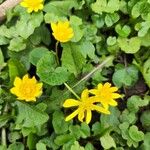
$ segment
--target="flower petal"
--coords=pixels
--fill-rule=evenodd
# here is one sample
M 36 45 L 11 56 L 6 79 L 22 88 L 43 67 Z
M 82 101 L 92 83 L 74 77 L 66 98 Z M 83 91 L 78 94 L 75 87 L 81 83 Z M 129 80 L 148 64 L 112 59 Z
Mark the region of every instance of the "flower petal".
M 57 24 L 55 23 L 51 23 L 51 27 L 53 32 L 55 32 L 57 29 Z
M 63 107 L 67 107 L 65 108 L 77 106 L 80 104 L 80 101 L 72 99 L 68 99 L 63 103 Z
M 88 98 L 89 96 L 89 91 L 90 90 L 87 89 L 83 90 L 83 91 L 81 95 L 81 100 L 84 100 Z
M 112 99 L 112 101 L 111 99 L 109 104 L 112 106 L 117 106 L 117 102 L 116 101 Z
M 107 114 L 110 114 L 109 110 L 102 107 L 101 106 L 93 105 L 93 107 L 92 105 L 93 109 L 99 112 Z
M 86 118 L 86 123 L 89 124 L 91 120 L 92 116 L 91 110 L 88 109 L 87 111 Z
M 81 109 L 78 114 L 78 120 L 82 122 L 83 122 L 84 116 L 84 110 L 81 111 Z
M 118 89 L 117 87 L 111 87 L 110 90 L 111 92 L 115 92 L 119 90 Z
M 121 98 L 121 95 L 117 93 L 112 93 L 112 98 L 114 99 Z
M 21 86 L 19 85 L 23 82 L 22 81 L 19 77 L 16 77 L 14 81 L 14 86 Z
M 10 89 L 10 92 L 15 95 L 19 94 L 18 93 L 18 89 L 15 87 L 14 87 Z
M 24 75 L 22 80 L 24 80 L 22 81 L 26 83 L 27 82 L 29 78 L 28 74 L 27 74 L 25 75 Z
M 68 121 L 72 119 L 78 114 L 79 110 L 78 108 L 77 110 L 76 110 L 68 116 L 66 117 L 65 121 Z
M 23 2 L 21 2 L 20 5 L 24 7 L 28 7 L 27 3 Z
M 107 81 L 104 85 L 104 87 L 109 88 L 111 87 L 111 84 L 108 82 Z
M 89 93 L 96 95 L 98 95 L 100 92 L 96 89 L 92 89 L 88 91 L 90 92 Z
M 103 86 L 100 82 L 98 85 L 98 90 L 101 90 Z

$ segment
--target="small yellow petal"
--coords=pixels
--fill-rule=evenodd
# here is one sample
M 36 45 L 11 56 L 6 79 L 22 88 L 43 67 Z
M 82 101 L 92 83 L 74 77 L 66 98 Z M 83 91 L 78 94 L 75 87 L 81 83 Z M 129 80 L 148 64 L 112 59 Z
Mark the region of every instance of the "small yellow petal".
M 16 95 L 18 93 L 18 89 L 15 87 L 11 88 L 10 91 L 11 93 Z
M 110 90 L 111 92 L 115 92 L 119 90 L 118 89 L 117 87 L 111 87 Z
M 121 95 L 117 93 L 113 93 L 112 96 L 112 98 L 117 99 L 117 98 L 121 98 Z
M 78 114 L 79 110 L 78 109 L 76 110 L 68 116 L 66 117 L 65 121 L 68 121 L 72 119 Z
M 21 2 L 20 5 L 24 7 L 27 7 L 28 6 L 27 3 L 23 2 Z
M 77 106 L 81 103 L 79 101 L 72 99 L 68 99 L 64 102 L 63 107 L 69 108 L 67 107 L 72 107 Z
M 92 89 L 88 91 L 92 94 L 97 95 L 100 93 L 99 91 L 95 89 Z
M 117 102 L 115 100 L 111 100 L 109 104 L 112 106 L 117 106 Z
M 51 23 L 51 27 L 53 32 L 55 32 L 57 29 L 57 24 L 55 23 Z
M 101 113 L 108 114 L 109 114 L 111 113 L 107 110 L 109 109 L 106 109 L 100 106 L 95 105 L 94 104 L 93 109 Z
M 88 98 L 89 96 L 89 91 L 90 90 L 87 89 L 83 90 L 83 91 L 81 95 L 81 99 L 83 100 Z
M 64 25 L 67 29 L 68 28 L 70 24 L 69 21 L 65 21 L 63 24 L 63 27 Z
M 41 11 L 44 7 L 43 4 L 40 4 L 39 8 Z
M 101 90 L 103 86 L 101 83 L 99 84 L 98 85 L 98 90 Z
M 84 116 L 84 111 L 82 110 L 80 110 L 78 114 L 78 120 L 82 122 L 83 122 Z
M 29 77 L 27 73 L 26 75 L 23 76 L 23 80 L 24 82 L 28 81 Z
M 104 84 L 104 87 L 109 88 L 111 87 L 111 84 L 107 82 Z
M 27 11 L 29 13 L 30 13 L 34 10 L 32 8 L 28 8 Z
M 35 102 L 36 100 L 36 98 L 34 97 L 30 97 L 24 101 L 30 102 L 31 101 Z
M 92 116 L 91 110 L 87 110 L 86 119 L 86 123 L 89 124 L 91 120 Z
M 20 85 L 22 82 L 20 78 L 18 77 L 16 77 L 14 81 L 14 86 L 20 86 Z

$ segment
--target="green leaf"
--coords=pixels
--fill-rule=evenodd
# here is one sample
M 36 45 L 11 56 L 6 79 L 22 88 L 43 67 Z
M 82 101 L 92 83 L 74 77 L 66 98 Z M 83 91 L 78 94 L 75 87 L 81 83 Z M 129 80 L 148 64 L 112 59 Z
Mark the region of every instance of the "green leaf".
M 30 52 L 29 56 L 29 60 L 32 64 L 36 66 L 38 61 L 41 59 L 39 58 L 42 58 L 45 54 L 49 54 L 49 52 L 47 48 L 43 47 L 37 47 L 39 48 L 35 48 Z
M 140 120 L 142 124 L 143 127 L 148 131 L 150 131 L 150 110 L 149 110 L 142 112 L 142 114 L 140 118 Z
M 0 118 L 0 128 L 1 128 L 6 125 L 7 122 L 12 118 L 13 118 L 13 116 L 8 114 L 4 115 L 1 115 Z
M 133 7 L 131 13 L 134 19 L 135 18 L 140 17 L 138 16 L 145 14 L 143 15 L 148 15 L 148 14 L 150 10 L 150 4 L 145 1 L 137 1 L 137 2 Z
M 116 41 L 116 37 L 109 36 L 107 39 L 107 44 L 110 46 L 114 45 L 115 43 L 116 45 L 117 39 Z
M 84 34 L 83 30 L 79 27 L 82 25 L 82 19 L 76 16 L 73 16 L 73 14 L 70 18 L 70 22 L 71 26 L 73 29 L 74 35 L 72 39 L 70 40 L 73 42 L 78 42 L 83 36 L 83 32 Z
M 117 24 L 115 28 L 115 30 L 119 35 L 120 36 L 125 38 L 128 37 L 131 32 L 131 30 L 130 26 L 126 25 L 123 26 L 123 27 L 119 24 Z
M 106 14 L 105 18 L 105 22 L 108 28 L 109 27 L 110 27 L 114 24 L 119 20 L 119 15 L 116 13 L 112 13 L 114 14 Z
M 145 61 L 142 69 L 143 69 L 142 72 L 144 78 L 148 86 L 150 87 L 150 57 L 149 59 Z
M 68 129 L 68 124 L 69 126 L 68 122 L 65 121 L 64 114 L 60 111 L 55 111 L 53 114 L 53 116 L 52 123 L 56 134 L 60 134 L 65 133 Z
M 133 66 L 135 65 L 131 65 L 127 67 L 121 66 L 119 67 L 121 68 L 116 69 L 116 70 L 113 75 L 112 79 L 114 84 L 118 87 L 121 88 L 119 87 L 126 86 L 132 86 L 137 82 L 138 78 L 138 71 L 137 67 Z
M 71 145 L 71 150 L 85 150 L 84 147 L 80 146 L 78 142 L 76 140 L 72 146 Z
M 147 132 L 144 136 L 144 143 L 140 146 L 140 150 L 149 150 L 150 148 L 150 132 Z
M 4 61 L 4 57 L 2 52 L 0 48 L 0 71 L 5 67 L 6 63 Z
M 51 136 L 46 137 L 42 138 L 39 142 L 43 143 L 48 147 L 54 149 L 54 150 L 59 148 L 59 146 L 54 143 L 54 139 L 56 135 L 55 135 L 54 131 L 51 135 Z
M 114 140 L 109 134 L 106 134 L 100 138 L 101 144 L 104 149 L 109 149 L 113 147 L 116 148 L 116 144 Z
M 7 150 L 7 149 L 6 145 L 0 145 L 0 150 Z
M 10 143 L 11 142 L 12 143 L 17 141 L 18 140 L 22 138 L 22 136 L 19 132 L 15 131 L 10 133 L 9 132 L 8 138 Z
M 11 144 L 10 144 L 7 150 L 24 150 L 24 145 L 22 143 L 18 142 L 15 143 Z
M 136 115 L 134 111 L 130 112 L 129 111 L 128 109 L 125 109 L 122 113 L 120 117 L 121 122 L 128 122 L 130 124 L 134 124 L 136 121 L 137 120 Z
M 8 62 L 9 71 L 10 83 L 12 84 L 16 76 L 20 77 L 24 76 L 27 72 L 24 65 L 19 61 L 16 59 L 10 59 Z
M 127 101 L 127 107 L 130 112 L 137 112 L 139 109 L 139 107 L 143 107 L 148 105 L 149 103 L 149 99 L 146 98 L 146 96 L 143 100 L 138 96 L 134 95 L 130 97 Z
M 23 18 L 22 17 L 21 20 L 17 22 L 16 27 L 16 31 L 22 38 L 26 39 L 34 32 L 35 28 L 39 27 L 41 23 L 43 20 L 43 16 L 42 12 L 38 12 L 40 13 L 34 13 L 27 18 L 25 14 Z M 24 19 L 25 16 L 26 19 Z
M 104 12 L 110 13 L 114 13 L 115 11 L 119 10 L 119 4 L 120 6 L 119 2 L 120 4 L 119 0 L 107 0 L 109 1 L 105 0 L 101 1 L 103 0 L 96 0 L 96 2 L 92 4 L 91 5 L 92 10 L 97 13 L 100 14 L 102 14 Z
M 17 101 L 16 103 L 18 107 L 18 112 L 19 110 L 18 114 L 16 124 L 22 124 L 23 127 L 38 127 L 42 125 L 47 122 L 49 117 L 48 117 L 47 113 L 43 112 L 43 110 L 41 110 L 41 109 L 37 104 L 36 108 L 35 106 L 32 106 L 26 103 L 24 103 Z
M 141 37 L 145 36 L 148 32 L 150 28 L 150 21 L 149 20 L 141 23 L 141 27 L 139 31 L 138 32 L 138 36 Z
M 24 50 L 26 48 L 26 44 L 24 40 L 22 39 L 24 38 L 18 37 L 14 38 L 10 41 L 10 44 L 8 48 L 9 50 L 17 52 Z
M 75 141 L 75 139 L 72 135 L 68 134 L 63 134 L 65 135 L 61 135 L 57 136 L 55 140 L 54 141 L 57 145 L 61 146 L 69 142 L 70 141 Z
M 62 65 L 66 67 L 69 71 L 71 73 L 75 73 L 73 74 L 78 75 L 81 71 L 81 70 L 83 67 L 85 63 L 85 59 L 79 50 L 77 44 L 69 43 L 65 44 L 62 44 L 63 48 L 62 59 Z
M 79 139 L 80 138 L 82 134 L 80 130 L 80 126 L 78 125 L 70 125 L 69 128 L 70 134 L 72 135 L 77 139 Z
M 119 125 L 120 122 L 119 121 L 120 112 L 117 108 L 111 107 L 110 110 L 111 114 L 109 115 L 102 114 L 100 118 L 101 122 L 102 125 L 106 127 L 107 127 L 111 126 L 115 128 L 115 127 Z
M 118 38 L 118 41 L 117 39 L 120 49 L 121 47 L 121 50 L 128 54 L 133 54 L 139 51 L 141 45 L 141 41 L 140 38 L 136 37 L 132 37 L 131 39 L 123 38 Z
M 144 133 L 142 131 L 138 131 L 138 128 L 134 125 L 130 127 L 129 130 L 129 135 L 134 141 L 139 142 L 143 140 L 144 140 Z
M 66 16 L 71 13 L 70 12 L 70 11 L 72 8 L 77 6 L 77 2 L 75 1 L 66 0 L 64 1 L 51 1 L 44 6 L 44 10 L 45 12 L 54 13 L 55 15 L 62 16 Z
M 57 67 L 56 59 L 54 53 L 50 52 L 49 53 L 45 55 L 38 61 L 37 66 L 37 74 L 43 82 L 44 82 L 50 85 L 60 85 L 67 81 L 69 76 L 69 74 L 66 68 L 64 67 Z
M 10 42 L 9 41 L 7 38 L 0 35 L 0 45 L 6 45 Z
M 105 126 L 102 124 L 103 123 L 97 122 L 93 124 L 92 127 L 92 131 L 94 134 L 95 135 L 101 135 L 105 132 L 106 128 L 107 127 L 103 127 Z
M 81 130 L 81 136 L 82 138 L 86 138 L 90 136 L 90 127 L 88 126 L 89 125 L 83 122 L 81 125 L 80 132 Z
M 85 150 L 94 150 L 95 149 L 93 145 L 89 142 L 88 142 L 85 147 Z
M 47 150 L 46 147 L 46 145 L 42 143 L 37 143 L 36 146 L 36 150 Z
M 141 46 L 149 47 L 150 45 L 150 41 L 149 43 L 150 39 L 150 32 L 148 32 L 144 37 L 140 37 L 141 42 Z

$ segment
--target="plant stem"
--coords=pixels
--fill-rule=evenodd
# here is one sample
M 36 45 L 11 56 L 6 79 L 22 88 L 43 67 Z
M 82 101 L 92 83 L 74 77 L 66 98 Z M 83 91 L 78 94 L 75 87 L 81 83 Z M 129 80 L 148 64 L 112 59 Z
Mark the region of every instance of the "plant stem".
M 57 63 L 59 66 L 59 62 L 58 51 L 58 47 L 59 41 L 57 41 L 55 46 L 56 58 Z
M 1 141 L 2 145 L 7 146 L 6 137 L 6 129 L 4 128 L 2 128 L 1 135 L 1 139 L 2 137 Z
M 80 100 L 80 98 L 74 91 L 67 83 L 64 83 L 64 84 L 69 91 L 78 99 Z
M 95 68 L 88 74 L 84 77 L 72 87 L 74 88 L 75 87 L 85 80 L 86 80 L 92 76 L 93 74 L 104 66 L 111 60 L 113 60 L 113 58 L 115 57 L 111 56 L 109 57 L 100 64 Z
M 8 146 L 7 145 L 6 132 L 6 130 L 3 126 L 1 133 L 1 141 L 2 145 Z M 3 115 L 7 113 L 8 111 L 8 104 L 6 102 L 6 104 L 3 111 Z

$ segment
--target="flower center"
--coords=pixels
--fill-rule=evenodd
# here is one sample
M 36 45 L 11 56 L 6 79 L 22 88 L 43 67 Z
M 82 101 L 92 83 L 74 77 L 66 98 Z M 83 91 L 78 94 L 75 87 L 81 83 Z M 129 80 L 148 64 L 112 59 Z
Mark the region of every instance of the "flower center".
M 91 108 L 93 103 L 93 102 L 89 100 L 87 100 L 83 102 L 81 106 L 81 108 L 84 110 L 88 110 L 93 108 Z
M 20 88 L 20 93 L 25 97 L 30 97 L 34 96 L 35 86 L 29 83 L 27 84 L 23 84 Z

